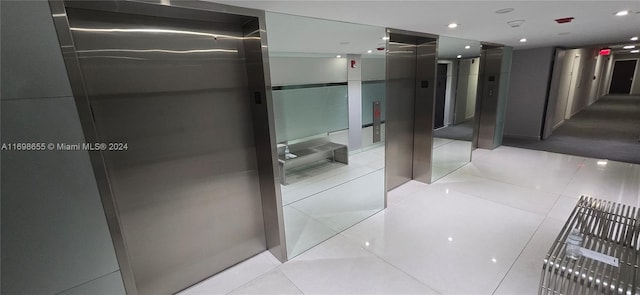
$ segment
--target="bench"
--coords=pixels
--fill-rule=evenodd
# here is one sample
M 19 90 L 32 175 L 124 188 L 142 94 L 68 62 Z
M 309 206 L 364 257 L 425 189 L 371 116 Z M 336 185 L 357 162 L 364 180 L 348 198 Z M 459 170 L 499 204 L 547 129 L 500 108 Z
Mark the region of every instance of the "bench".
M 638 208 L 603 200 L 582 196 L 544 259 L 540 284 L 539 294 L 604 294 L 627 295 L 640 295 L 640 219 L 637 213 Z M 577 232 L 581 235 L 576 237 Z
M 284 148 L 279 148 L 278 157 L 279 167 L 281 178 L 281 184 L 287 185 L 286 178 L 286 171 L 291 168 L 300 166 L 325 159 L 328 159 L 334 162 L 348 164 L 348 149 L 346 145 L 331 142 L 324 138 L 320 138 L 294 144 L 288 146 L 289 150 L 289 154 L 285 154 Z

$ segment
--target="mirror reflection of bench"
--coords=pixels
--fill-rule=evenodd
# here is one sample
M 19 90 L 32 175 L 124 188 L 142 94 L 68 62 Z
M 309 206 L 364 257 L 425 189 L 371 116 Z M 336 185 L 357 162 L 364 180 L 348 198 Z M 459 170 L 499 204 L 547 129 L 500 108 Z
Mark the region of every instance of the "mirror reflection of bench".
M 288 169 L 301 166 L 326 159 L 344 164 L 348 164 L 348 149 L 346 145 L 332 142 L 325 138 L 318 138 L 294 144 L 288 145 L 289 153 L 286 155 L 284 147 L 278 148 L 278 159 L 281 178 L 281 184 L 287 185 L 286 178 L 286 173 Z

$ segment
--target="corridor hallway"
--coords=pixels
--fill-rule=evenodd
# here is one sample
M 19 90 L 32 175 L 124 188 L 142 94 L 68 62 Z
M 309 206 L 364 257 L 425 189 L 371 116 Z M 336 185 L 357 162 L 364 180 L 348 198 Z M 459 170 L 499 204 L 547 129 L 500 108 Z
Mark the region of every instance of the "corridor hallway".
M 504 145 L 508 146 L 547 151 L 572 155 L 640 164 L 640 95 L 606 95 L 568 120 L 553 132 L 550 137 L 543 141 L 505 137 L 503 141 Z

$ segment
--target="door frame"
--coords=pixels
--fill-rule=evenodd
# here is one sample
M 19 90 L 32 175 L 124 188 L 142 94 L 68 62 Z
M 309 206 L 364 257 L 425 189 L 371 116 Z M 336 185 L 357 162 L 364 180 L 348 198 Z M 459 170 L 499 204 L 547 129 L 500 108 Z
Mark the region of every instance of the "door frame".
M 635 67 L 633 72 L 632 81 L 629 94 L 633 91 L 636 81 L 636 74 L 638 70 L 638 66 L 640 65 L 640 57 L 638 58 L 627 58 L 613 59 L 613 63 L 611 68 L 611 72 L 608 78 L 607 85 L 607 94 L 610 94 L 611 83 L 612 83 L 614 71 L 615 71 L 615 66 L 616 62 L 621 61 L 630 61 L 635 60 L 636 62 Z

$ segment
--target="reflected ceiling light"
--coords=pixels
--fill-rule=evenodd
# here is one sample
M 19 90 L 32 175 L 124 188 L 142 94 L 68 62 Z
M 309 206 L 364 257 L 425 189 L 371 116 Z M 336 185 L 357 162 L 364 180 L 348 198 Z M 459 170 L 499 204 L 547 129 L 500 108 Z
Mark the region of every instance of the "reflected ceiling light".
M 448 237 L 448 241 L 451 242 L 453 241 L 453 238 L 452 237 Z
M 639 53 L 640 51 L 640 50 L 631 50 L 630 53 Z
M 622 10 L 624 11 L 620 11 L 614 14 L 617 16 L 624 16 L 629 14 L 629 10 Z
M 639 37 L 635 36 L 629 39 L 632 41 L 636 41 L 639 39 L 637 38 Z
M 457 55 L 457 58 L 461 58 L 463 56 L 461 55 Z
M 372 50 L 368 50 L 367 53 L 372 53 L 373 51 Z
M 625 49 L 632 49 L 636 47 L 633 45 L 628 45 L 623 47 Z
M 522 38 L 518 41 L 522 43 L 527 42 L 527 39 L 526 38 Z
M 445 191 L 446 195 L 447 193 L 448 195 L 449 191 L 448 187 Z M 460 55 L 460 57 L 461 57 L 461 56 Z
M 606 160 L 599 160 L 598 162 L 597 160 L 597 165 L 602 166 L 606 166 L 608 161 Z
M 341 58 L 341 55 L 337 55 L 336 58 Z
M 463 48 L 468 49 L 472 48 L 468 45 L 467 45 Z
M 365 246 L 368 247 L 370 246 L 370 243 L 369 242 L 365 242 Z
M 498 14 L 503 14 L 507 13 L 512 12 L 516 9 L 512 8 L 504 8 L 502 9 L 496 10 L 495 13 Z
M 497 259 L 495 258 L 493 258 L 491 259 L 493 263 L 496 263 L 497 261 Z
M 448 28 L 457 28 L 459 25 L 456 23 L 450 23 L 448 26 Z
M 193 31 L 178 30 L 160 29 L 130 29 L 108 28 L 93 28 L 71 27 L 70 30 L 72 31 L 89 32 L 100 32 L 109 33 L 113 32 L 120 33 L 160 33 L 179 34 L 212 37 L 217 40 L 217 38 L 230 39 L 239 39 L 237 40 L 251 39 L 260 40 L 260 37 L 243 37 L 227 35 L 219 34 L 215 34 Z
M 204 53 L 238 53 L 238 50 L 230 49 L 205 49 L 183 50 L 176 50 L 154 49 L 95 49 L 91 50 L 79 50 L 75 52 L 80 53 L 85 53 L 108 52 L 125 52 L 130 53 L 128 52 L 135 53 L 164 53 L 181 54 Z
M 382 40 L 388 40 L 391 38 L 384 36 L 386 37 L 382 37 Z

